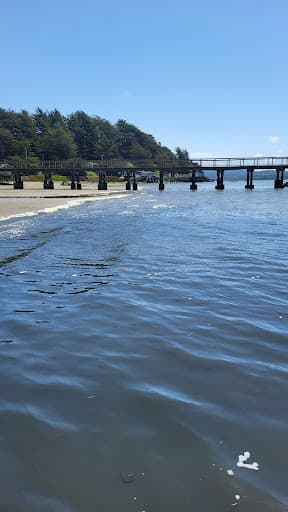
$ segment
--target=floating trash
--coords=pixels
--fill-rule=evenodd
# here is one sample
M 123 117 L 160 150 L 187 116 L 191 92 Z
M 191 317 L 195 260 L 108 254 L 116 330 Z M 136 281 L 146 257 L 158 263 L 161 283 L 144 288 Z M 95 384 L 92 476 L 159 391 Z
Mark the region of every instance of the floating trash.
M 246 462 L 251 456 L 250 452 L 249 451 L 245 451 L 243 455 L 239 454 L 238 459 L 237 466 L 240 467 L 248 469 L 250 469 L 258 471 L 259 469 L 259 464 L 256 462 L 250 463 L 246 463 Z
M 240 495 L 237 494 L 234 496 L 237 501 L 231 504 L 231 506 L 235 506 L 239 505 Z

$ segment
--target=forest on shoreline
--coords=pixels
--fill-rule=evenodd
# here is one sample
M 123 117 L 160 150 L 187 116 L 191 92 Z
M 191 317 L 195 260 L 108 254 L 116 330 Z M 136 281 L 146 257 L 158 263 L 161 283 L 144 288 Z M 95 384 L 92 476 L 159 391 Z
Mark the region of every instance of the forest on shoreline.
M 8 160 L 12 162 L 27 160 L 37 162 L 41 160 L 61 160 L 78 158 L 86 160 L 110 159 L 119 158 L 127 160 L 148 159 L 169 159 L 174 158 L 185 159 L 189 158 L 188 152 L 177 147 L 175 153 L 155 140 L 153 135 L 145 133 L 135 126 L 121 119 L 113 125 L 107 120 L 97 116 L 92 116 L 82 111 L 77 111 L 67 116 L 63 116 L 58 110 L 45 111 L 38 107 L 35 112 L 31 114 L 25 110 L 18 112 L 11 110 L 0 109 L 0 160 Z

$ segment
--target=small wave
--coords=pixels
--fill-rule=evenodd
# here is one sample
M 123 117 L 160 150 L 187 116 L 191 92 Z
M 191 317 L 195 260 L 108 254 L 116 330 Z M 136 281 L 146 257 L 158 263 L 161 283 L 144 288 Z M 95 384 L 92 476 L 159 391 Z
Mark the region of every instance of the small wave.
M 4 417 L 5 424 L 11 422 L 11 424 L 16 425 L 20 423 L 26 424 L 26 423 L 30 424 L 30 428 L 35 428 L 35 422 L 39 422 L 47 425 L 60 431 L 77 431 L 78 429 L 77 425 L 66 419 L 60 417 L 50 410 L 50 409 L 30 404 L 17 403 L 15 402 L 2 401 L 0 405 L 0 417 Z
M 170 204 L 161 203 L 161 204 L 154 205 L 153 204 L 152 209 L 172 209 L 176 208 L 176 205 Z

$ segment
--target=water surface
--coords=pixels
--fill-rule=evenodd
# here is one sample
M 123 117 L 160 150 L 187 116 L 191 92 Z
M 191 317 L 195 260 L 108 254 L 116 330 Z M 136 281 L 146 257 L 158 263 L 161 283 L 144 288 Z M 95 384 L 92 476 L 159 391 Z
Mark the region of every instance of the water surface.
M 245 191 L 241 182 L 227 182 L 225 192 L 216 192 L 211 183 L 199 185 L 197 193 L 190 193 L 188 184 L 168 185 L 163 193 L 159 193 L 156 185 L 145 186 L 137 193 L 107 197 L 56 213 L 0 222 L 1 323 L 0 328 L 0 449 L 0 512 L 110 512 L 267 511 L 285 511 L 288 506 L 287 470 L 288 450 L 287 378 L 288 374 L 287 313 L 287 190 L 274 191 L 272 182 L 257 181 L 254 192 Z M 258 461 L 259 471 L 237 468 L 238 455 L 247 450 L 251 451 L 251 462 Z M 234 476 L 227 476 L 227 469 L 234 470 Z

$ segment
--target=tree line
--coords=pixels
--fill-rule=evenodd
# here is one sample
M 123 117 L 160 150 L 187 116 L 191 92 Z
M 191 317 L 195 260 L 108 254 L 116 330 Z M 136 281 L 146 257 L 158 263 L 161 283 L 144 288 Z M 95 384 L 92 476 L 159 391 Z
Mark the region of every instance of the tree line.
M 31 161 L 52 160 L 61 160 L 78 158 L 86 160 L 111 159 L 118 158 L 128 160 L 146 159 L 189 158 L 188 152 L 178 147 L 174 153 L 168 148 L 157 142 L 153 136 L 142 131 L 135 126 L 123 120 L 119 120 L 116 124 L 112 124 L 108 121 L 98 116 L 91 116 L 82 111 L 77 111 L 67 116 L 63 116 L 58 110 L 45 111 L 38 107 L 35 112 L 31 114 L 25 110 L 18 112 L 11 110 L 0 109 L 0 160 L 18 161 L 27 160 Z

